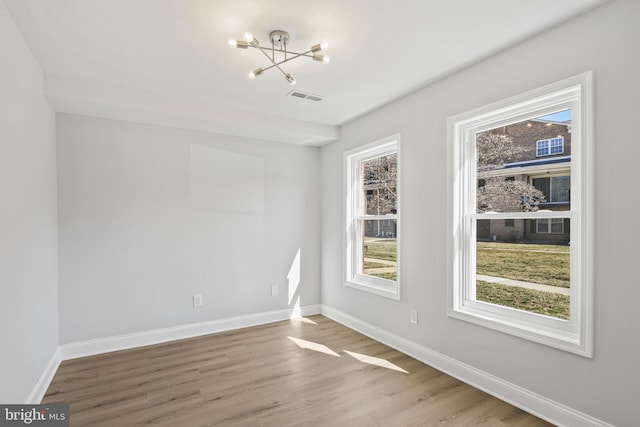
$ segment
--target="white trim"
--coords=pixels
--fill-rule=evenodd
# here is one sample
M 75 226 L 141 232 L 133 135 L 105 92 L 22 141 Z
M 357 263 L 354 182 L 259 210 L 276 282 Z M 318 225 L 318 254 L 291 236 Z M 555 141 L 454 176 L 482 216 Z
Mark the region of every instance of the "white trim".
M 393 153 L 397 154 L 397 167 L 396 186 L 397 192 L 396 209 L 401 213 L 401 163 L 402 159 L 400 147 L 401 143 L 401 134 L 396 134 L 344 152 L 343 157 L 344 216 L 343 277 L 345 286 L 399 301 L 401 297 L 401 271 L 400 267 L 401 255 L 400 251 L 401 227 L 400 216 L 396 214 L 382 215 L 363 215 L 360 211 L 358 204 L 361 200 L 353 194 L 355 188 L 360 188 L 360 182 L 357 173 L 360 169 L 354 165 L 368 160 Z M 396 219 L 396 277 L 395 281 L 359 273 L 362 262 L 357 260 L 361 254 L 359 246 L 354 248 L 358 233 L 355 221 L 380 219 L 384 220 Z
M 24 402 L 26 404 L 40 404 L 48 388 L 52 381 L 61 362 L 61 352 L 59 347 L 57 347 L 54 353 L 32 390 Z
M 486 106 L 447 118 L 448 141 L 447 224 L 450 235 L 447 245 L 447 263 L 450 267 L 447 272 L 447 311 L 449 316 L 587 357 L 593 357 L 593 171 L 593 72 L 587 72 L 553 84 Z M 564 320 L 475 300 L 475 250 L 476 218 L 505 218 L 505 214 L 492 216 L 476 213 L 476 189 L 477 177 L 475 164 L 476 152 L 476 133 L 528 119 L 533 115 L 538 116 L 569 108 L 575 112 L 572 122 L 574 137 L 572 148 L 571 210 L 551 214 L 543 211 L 510 214 L 511 218 L 571 217 L 571 255 L 570 320 Z
M 292 308 L 233 317 L 171 327 L 96 339 L 64 344 L 60 345 L 60 355 L 62 360 L 67 360 L 99 354 L 151 345 L 216 333 L 276 322 L 298 317 L 320 314 L 320 305 L 301 306 L 300 315 L 296 314 L 298 310 Z
M 500 378 L 417 343 L 404 338 L 323 304 L 321 308 L 321 314 L 331 319 L 416 359 L 470 385 L 558 426 L 583 427 L 613 427 L 613 425 L 554 401 L 546 397 L 506 381 Z

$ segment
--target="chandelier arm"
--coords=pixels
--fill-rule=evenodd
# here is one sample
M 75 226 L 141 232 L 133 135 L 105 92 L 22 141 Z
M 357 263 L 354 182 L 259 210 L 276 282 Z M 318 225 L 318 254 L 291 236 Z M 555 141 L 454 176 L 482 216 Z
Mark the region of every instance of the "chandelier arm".
M 308 54 L 312 51 L 306 51 L 308 52 L 300 53 L 295 53 L 294 56 L 292 56 L 279 62 L 274 62 L 274 65 L 279 65 L 297 58 L 301 56 L 313 57 L 314 56 Z M 293 52 L 289 52 L 290 54 Z
M 302 53 L 292 52 L 294 51 L 286 50 L 287 53 L 295 56 L 296 57 L 303 56 L 311 58 L 313 58 L 312 51 L 312 50 L 307 51 Z M 275 48 L 273 49 L 267 47 L 266 49 L 271 51 L 274 52 L 284 53 L 285 51 L 282 49 Z M 256 47 L 249 45 L 248 47 L 251 48 L 264 49 L 266 48 L 260 47 L 262 46 Z
M 275 60 L 271 58 L 267 52 L 265 52 L 265 49 L 261 47 L 259 47 L 259 49 L 269 60 L 272 64 L 276 65 L 276 64 Z
M 287 73 L 278 65 L 283 62 L 277 63 L 276 63 L 262 47 L 259 47 L 260 51 L 272 62 L 273 66 L 268 67 L 267 69 L 271 68 L 276 67 L 280 70 L 285 77 L 287 76 Z M 282 61 L 285 62 L 287 61 Z

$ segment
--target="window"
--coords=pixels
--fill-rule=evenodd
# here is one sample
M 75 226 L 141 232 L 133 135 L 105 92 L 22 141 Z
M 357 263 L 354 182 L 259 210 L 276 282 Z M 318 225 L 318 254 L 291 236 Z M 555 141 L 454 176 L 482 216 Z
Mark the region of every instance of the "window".
M 558 176 L 554 177 L 534 178 L 532 180 L 533 186 L 543 192 L 547 203 L 566 203 L 570 202 L 570 192 L 571 188 L 570 183 L 570 176 Z
M 449 168 L 448 185 L 452 192 L 449 207 L 450 244 L 449 249 L 448 312 L 449 316 L 592 358 L 593 340 L 593 220 L 592 73 L 586 73 L 501 102 L 449 118 Z M 566 126 L 572 154 L 548 161 L 534 160 L 537 156 L 563 153 L 564 138 L 546 138 L 521 131 L 531 122 L 552 123 L 556 126 Z M 527 147 L 536 144 L 535 153 Z M 522 161 L 509 163 L 516 156 Z
M 564 138 L 561 136 L 557 136 L 559 137 L 536 141 L 536 156 L 538 157 L 564 153 Z
M 564 218 L 546 218 L 544 219 L 536 219 L 536 233 L 545 234 L 564 234 Z
M 399 233 L 398 206 L 398 156 L 399 134 L 348 152 L 344 155 L 346 194 L 345 285 L 376 294 L 399 300 L 398 237 Z

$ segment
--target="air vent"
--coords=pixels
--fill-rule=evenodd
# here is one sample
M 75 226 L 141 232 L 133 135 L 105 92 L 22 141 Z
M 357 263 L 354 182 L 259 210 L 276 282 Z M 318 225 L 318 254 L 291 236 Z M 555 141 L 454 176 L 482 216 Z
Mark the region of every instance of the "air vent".
M 291 91 L 286 95 L 289 96 L 304 99 L 317 102 L 324 101 L 325 97 L 318 95 L 296 91 Z

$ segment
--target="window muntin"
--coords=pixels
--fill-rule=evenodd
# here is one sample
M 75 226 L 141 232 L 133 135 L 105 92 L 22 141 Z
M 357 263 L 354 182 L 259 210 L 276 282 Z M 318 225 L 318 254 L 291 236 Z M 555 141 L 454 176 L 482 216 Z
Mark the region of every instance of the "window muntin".
M 450 222 L 453 235 L 449 255 L 452 267 L 448 295 L 450 316 L 590 357 L 592 353 L 593 307 L 593 273 L 592 268 L 593 248 L 592 201 L 593 196 L 592 161 L 592 74 L 586 74 L 449 119 L 449 152 L 452 168 L 448 179 L 453 191 Z M 547 129 L 571 137 L 569 155 L 555 158 L 530 160 L 517 153 L 510 159 L 500 161 L 480 152 L 478 138 L 529 120 L 528 128 L 535 132 L 542 122 L 554 122 Z M 499 278 L 562 288 L 562 292 L 547 292 L 550 288 L 542 287 L 547 299 L 555 300 L 558 294 L 564 303 L 553 302 L 553 310 L 539 310 L 535 307 L 511 306 L 509 299 L 498 299 L 484 279 L 492 275 Z M 518 254 L 514 262 L 511 243 L 498 242 L 500 233 L 510 233 L 521 249 L 527 249 L 521 241 L 524 233 L 535 234 L 538 239 L 566 239 L 565 245 L 540 245 Z M 562 205 L 549 207 L 545 196 L 531 184 L 535 174 L 572 177 L 557 182 L 559 191 L 548 195 L 553 200 L 564 200 Z M 532 148 L 523 150 L 538 157 L 538 141 L 553 139 L 545 136 L 532 141 Z M 555 269 L 552 283 L 543 283 L 544 278 L 552 275 L 535 273 Z M 506 198 L 492 195 L 496 188 L 512 196 Z M 493 250 L 490 254 L 502 265 L 492 265 L 486 249 Z M 510 269 L 515 278 L 507 276 L 500 268 Z M 513 220 L 514 227 L 505 227 L 505 220 Z M 507 191 L 514 181 L 518 183 L 514 191 Z M 570 123 L 564 123 L 566 112 L 572 118 Z M 567 307 L 563 313 L 554 310 L 563 305 Z M 554 266 L 554 257 L 561 261 L 561 266 Z M 506 175 L 515 177 L 515 181 L 505 180 Z M 531 263 L 534 267 L 533 272 L 525 270 Z M 485 163 L 479 162 L 481 158 L 492 160 Z M 493 271 L 484 271 L 488 265 Z
M 398 270 L 398 140 L 396 136 L 345 153 L 345 174 L 347 201 L 346 218 L 345 285 L 399 300 Z

